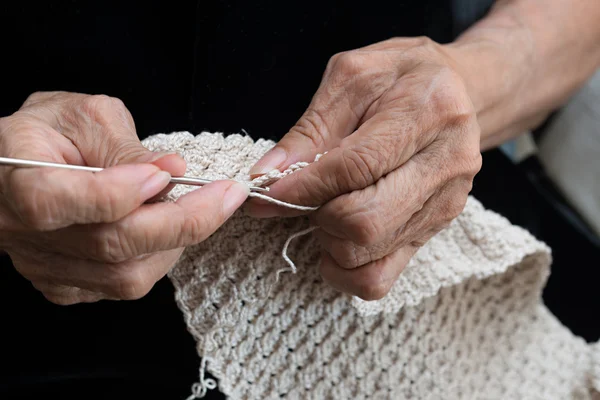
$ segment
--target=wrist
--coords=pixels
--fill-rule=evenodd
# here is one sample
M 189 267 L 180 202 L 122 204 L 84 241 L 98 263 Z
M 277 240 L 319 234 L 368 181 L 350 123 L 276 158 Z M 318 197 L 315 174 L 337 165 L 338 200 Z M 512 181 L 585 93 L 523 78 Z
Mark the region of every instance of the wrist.
M 514 121 L 518 121 L 532 110 L 526 110 L 530 104 L 527 99 L 525 89 L 534 69 L 532 46 L 523 43 L 516 47 L 520 51 L 516 52 L 506 44 L 485 38 L 464 37 L 443 47 L 458 74 L 463 78 L 466 89 L 473 104 L 481 129 L 481 143 L 488 143 L 492 136 L 503 135 L 502 140 L 496 139 L 491 141 L 502 142 L 508 136 L 514 135 L 520 127 L 509 128 Z
M 487 16 L 468 30 L 453 43 L 443 46 L 457 72 L 462 76 L 476 111 L 481 130 L 481 144 L 484 149 L 493 147 L 523 132 L 536 127 L 555 109 L 561 106 L 594 72 L 600 65 L 600 48 L 597 44 L 600 37 L 600 25 L 596 22 L 600 16 L 600 4 L 593 2 L 577 1 L 568 3 L 557 0 L 542 2 L 531 0 L 508 0 L 502 2 L 498 1 Z

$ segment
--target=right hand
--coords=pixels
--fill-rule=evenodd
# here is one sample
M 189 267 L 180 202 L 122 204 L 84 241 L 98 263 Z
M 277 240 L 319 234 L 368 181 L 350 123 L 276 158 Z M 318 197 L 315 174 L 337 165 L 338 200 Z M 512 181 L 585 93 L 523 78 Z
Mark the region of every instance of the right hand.
M 108 299 L 137 299 L 147 294 L 157 280 L 163 277 L 175 263 L 185 246 L 203 241 L 225 222 L 247 197 L 249 188 L 244 184 L 227 181 L 215 182 L 181 197 L 176 203 L 143 204 L 148 200 L 168 191 L 171 174 L 177 176 L 185 174 L 185 161 L 175 154 L 153 153 L 142 146 L 137 136 L 131 115 L 121 101 L 115 98 L 60 92 L 45 92 L 32 94 L 17 113 L 0 119 L 0 156 L 72 164 L 105 167 L 104 171 L 95 173 L 54 168 L 19 168 L 0 166 L 0 247 L 9 254 L 17 271 L 27 279 L 53 303 L 70 304 Z

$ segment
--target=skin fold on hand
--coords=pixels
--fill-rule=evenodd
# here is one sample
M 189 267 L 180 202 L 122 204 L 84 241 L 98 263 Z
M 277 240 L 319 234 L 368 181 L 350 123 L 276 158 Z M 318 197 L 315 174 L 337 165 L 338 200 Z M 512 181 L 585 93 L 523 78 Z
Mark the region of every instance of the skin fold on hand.
M 324 279 L 334 287 L 368 300 L 381 298 L 388 291 L 416 250 L 460 213 L 465 205 L 474 177 L 481 165 L 479 125 L 462 77 L 454 70 L 441 46 L 426 38 L 390 40 L 332 57 L 322 82 L 307 111 L 280 143 L 257 164 L 252 172 L 261 173 L 301 160 L 311 160 L 315 154 L 327 152 L 320 160 L 271 186 L 270 195 L 288 202 L 322 207 L 311 215 L 312 222 L 320 228 L 316 232 L 324 251 L 320 271 Z M 258 217 L 293 214 L 272 206 L 254 202 L 247 206 L 247 212 Z
M 336 55 L 329 62 L 320 86 L 306 112 L 284 138 L 252 168 L 251 174 L 259 175 L 276 168 L 282 170 L 294 162 L 314 160 L 316 154 L 328 152 L 320 160 L 272 185 L 270 195 L 287 202 L 321 207 L 310 215 L 311 222 L 320 228 L 314 232 L 324 251 L 319 271 L 326 282 L 341 291 L 369 300 L 379 299 L 387 293 L 417 249 L 452 221 L 463 210 L 474 177 L 481 167 L 481 152 L 540 124 L 549 113 L 565 101 L 600 66 L 600 3 L 592 0 L 561 1 L 501 0 L 496 3 L 489 15 L 452 43 L 443 46 L 425 38 L 397 38 Z M 298 214 L 253 199 L 245 208 L 254 217 L 290 216 Z
M 174 203 L 147 203 L 170 190 L 169 180 L 172 175 L 183 175 L 186 168 L 185 161 L 175 154 L 154 153 L 144 148 L 139 141 L 131 115 L 120 100 L 104 96 L 94 96 L 72 93 L 52 92 L 32 94 L 18 112 L 0 120 L 0 146 L 3 156 L 52 162 L 105 167 L 103 171 L 95 173 L 60 169 L 0 167 L 0 245 L 10 256 L 17 271 L 31 282 L 49 301 L 64 305 L 108 299 L 136 299 L 145 295 L 159 279 L 165 275 L 180 256 L 184 246 L 200 242 L 210 235 L 241 205 L 248 195 L 248 187 L 243 184 L 226 181 L 215 182 L 181 197 Z

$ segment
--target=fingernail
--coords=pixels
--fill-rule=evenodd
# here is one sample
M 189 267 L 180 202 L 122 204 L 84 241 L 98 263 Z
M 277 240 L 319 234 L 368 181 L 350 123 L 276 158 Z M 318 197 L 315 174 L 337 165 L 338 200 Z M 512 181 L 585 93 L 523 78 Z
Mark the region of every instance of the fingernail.
M 140 193 L 141 196 L 144 201 L 159 193 L 163 189 L 167 186 L 171 178 L 171 176 L 168 172 L 164 171 L 158 171 L 147 179 L 142 186 Z
M 230 215 L 242 205 L 245 200 L 248 196 L 250 191 L 249 186 L 243 183 L 238 182 L 234 182 L 227 190 L 224 195 L 223 204 L 223 209 L 226 214 Z
M 262 175 L 280 167 L 284 163 L 287 158 L 287 154 L 283 148 L 279 147 L 276 147 L 265 154 L 250 170 L 249 174 L 250 176 L 257 175 Z

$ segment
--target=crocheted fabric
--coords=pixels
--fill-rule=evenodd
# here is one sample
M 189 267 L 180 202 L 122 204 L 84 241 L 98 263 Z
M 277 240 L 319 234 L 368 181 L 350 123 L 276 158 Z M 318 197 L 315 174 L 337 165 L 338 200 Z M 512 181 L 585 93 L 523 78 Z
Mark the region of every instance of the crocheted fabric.
M 318 275 L 319 245 L 310 234 L 292 240 L 287 253 L 296 264 L 297 273 L 276 273 L 288 268 L 280 253 L 287 238 L 309 226 L 304 218 L 256 220 L 239 211 L 208 240 L 187 248 L 169 275 L 176 289 L 176 298 L 203 362 L 199 384 L 194 385 L 192 397 L 202 395 L 213 382 L 204 378 L 204 368 L 219 380 L 219 389 L 231 399 L 364 399 L 593 399 L 600 387 L 600 346 L 590 346 L 561 325 L 541 302 L 541 292 L 549 272 L 550 250 L 527 232 L 498 215 L 485 210 L 477 200 L 470 198 L 462 215 L 419 250 L 385 299 L 369 303 L 340 293 L 327 286 Z M 187 160 L 189 176 L 247 180 L 248 169 L 275 143 L 237 135 L 179 133 L 154 135 L 142 143 L 153 151 L 177 151 Z M 171 201 L 194 188 L 178 185 L 169 196 Z

